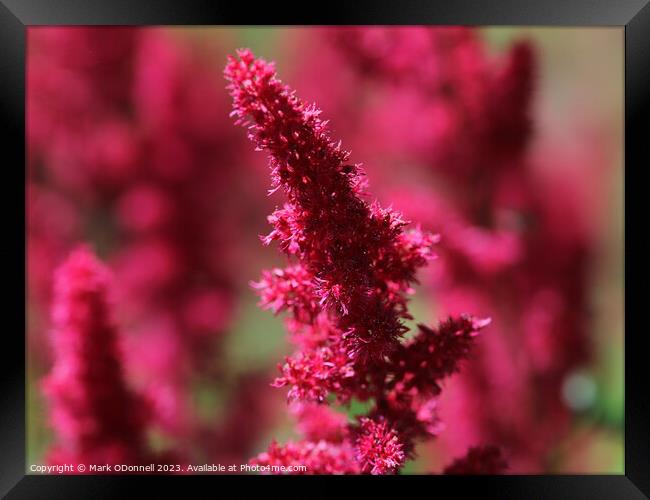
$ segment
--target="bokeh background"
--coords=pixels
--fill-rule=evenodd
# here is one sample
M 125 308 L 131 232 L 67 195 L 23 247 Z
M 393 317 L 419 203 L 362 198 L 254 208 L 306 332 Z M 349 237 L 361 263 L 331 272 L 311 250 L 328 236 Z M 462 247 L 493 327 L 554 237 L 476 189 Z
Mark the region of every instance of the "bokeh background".
M 180 451 L 191 463 L 244 463 L 275 439 L 281 442 L 294 436 L 294 423 L 286 410 L 285 391 L 269 386 L 283 357 L 291 352 L 281 319 L 259 309 L 250 283 L 266 268 L 284 264 L 277 249 L 262 246 L 258 236 L 269 231 L 265 218 L 281 200 L 281 195 L 266 196 L 270 185 L 265 153 L 255 153 L 244 132 L 229 119 L 230 104 L 222 74 L 227 55 L 244 46 L 276 64 L 279 74 L 303 99 L 316 102 L 355 162 L 363 162 L 373 196 L 436 230 L 449 205 L 462 207 L 475 192 L 464 188 L 473 183 L 453 175 L 454 163 L 439 168 L 427 160 L 428 150 L 462 135 L 439 126 L 439 107 L 422 105 L 400 82 L 387 82 L 367 71 L 353 55 L 355 38 L 341 44 L 340 28 L 43 28 L 28 29 L 27 313 L 28 463 L 41 463 L 55 438 L 48 422 L 48 406 L 39 385 L 52 366 L 49 338 L 53 271 L 79 242 L 88 242 L 115 273 L 116 293 L 114 315 L 122 333 L 125 369 L 130 384 L 157 408 L 149 439 L 152 449 Z M 522 262 L 550 259 L 564 282 L 556 286 L 539 271 L 530 277 L 530 303 L 502 311 L 489 310 L 503 286 L 508 289 L 507 263 L 475 278 L 465 275 L 466 286 L 447 285 L 446 249 L 425 274 L 410 305 L 417 322 L 432 323 L 450 307 L 449 294 L 471 290 L 471 302 L 495 319 L 476 358 L 498 360 L 477 365 L 484 371 L 457 375 L 445 388 L 440 412 L 446 427 L 439 439 L 422 445 L 404 473 L 425 473 L 439 469 L 475 439 L 490 438 L 511 457 L 511 472 L 556 473 L 623 473 L 623 31 L 619 28 L 487 28 L 472 30 L 487 65 L 497 66 L 517 40 L 528 40 L 536 55 L 531 113 L 532 134 L 519 168 L 542 209 L 550 234 L 523 248 Z M 473 252 L 497 243 L 499 231 L 486 225 Z M 488 161 L 472 167 L 470 178 L 490 175 Z M 351 416 L 364 412 L 364 404 L 353 403 L 343 410 Z M 545 349 L 559 365 L 536 358 Z M 489 382 L 479 388 L 471 378 L 479 375 Z M 570 353 L 583 349 L 587 354 L 572 358 Z M 389 48 L 376 59 L 392 57 Z

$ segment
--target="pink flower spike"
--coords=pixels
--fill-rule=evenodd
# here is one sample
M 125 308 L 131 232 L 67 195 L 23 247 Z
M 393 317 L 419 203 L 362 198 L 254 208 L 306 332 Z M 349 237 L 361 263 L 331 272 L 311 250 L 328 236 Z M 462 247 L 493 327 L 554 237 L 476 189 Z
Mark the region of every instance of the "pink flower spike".
M 273 186 L 282 186 L 288 202 L 268 218 L 275 228 L 263 242 L 278 241 L 281 249 L 289 255 L 295 255 L 302 266 L 305 280 L 315 284 L 314 291 L 318 305 L 338 316 L 338 328 L 351 333 L 346 341 L 348 352 L 361 357 L 361 361 L 380 358 L 397 347 L 399 338 L 404 332 L 401 320 L 405 313 L 404 296 L 418 268 L 424 266 L 432 255 L 431 248 L 437 237 L 419 231 L 405 232 L 406 222 L 396 213 L 365 201 L 358 165 L 348 163 L 349 153 L 329 137 L 325 122 L 320 120 L 318 109 L 299 100 L 289 88 L 277 79 L 273 65 L 254 57 L 249 50 L 238 51 L 239 59 L 229 58 L 225 71 L 236 115 L 249 130 L 249 136 L 258 147 L 269 152 Z
M 466 316 L 447 320 L 434 330 L 421 325 L 419 334 L 405 344 L 400 338 L 409 330 L 403 320 L 412 319 L 407 303 L 416 282 L 416 272 L 434 258 L 433 247 L 441 238 L 418 228 L 406 229 L 409 223 L 398 213 L 367 201 L 366 186 L 359 164 L 348 163 L 350 154 L 329 137 L 325 121 L 319 119 L 320 110 L 299 100 L 276 76 L 274 66 L 244 50 L 238 52 L 239 59 L 230 58 L 225 70 L 238 123 L 245 125 L 256 148 L 269 152 L 273 186 L 282 190 L 288 201 L 267 218 L 274 228 L 262 241 L 266 244 L 277 241 L 281 250 L 291 259 L 292 266 L 264 272 L 260 281 L 253 284 L 261 298 L 260 305 L 276 313 L 288 311 L 287 326 L 298 349 L 280 368 L 282 374 L 272 383 L 276 387 L 288 387 L 288 400 L 298 407 L 299 427 L 307 440 L 280 446 L 275 444 L 251 462 L 272 467 L 308 463 L 319 473 L 350 473 L 395 474 L 414 453 L 416 439 L 433 437 L 440 429 L 435 398 L 440 392 L 439 381 L 457 371 L 460 360 L 466 357 L 478 331 L 490 322 Z M 353 400 L 372 401 L 374 407 L 354 425 L 343 426 L 342 418 L 325 407 L 328 402 L 346 404 Z
M 121 353 L 118 348 L 118 333 L 110 317 L 110 276 L 108 271 L 85 245 L 74 251 L 55 274 L 55 300 L 53 310 L 54 329 L 52 336 L 54 351 L 54 367 L 44 382 L 44 391 L 50 404 L 51 422 L 57 437 L 57 443 L 50 452 L 50 460 L 64 459 L 81 463 L 108 463 L 119 460 L 123 463 L 138 463 L 145 459 L 144 444 L 145 406 L 127 386 L 123 373 Z

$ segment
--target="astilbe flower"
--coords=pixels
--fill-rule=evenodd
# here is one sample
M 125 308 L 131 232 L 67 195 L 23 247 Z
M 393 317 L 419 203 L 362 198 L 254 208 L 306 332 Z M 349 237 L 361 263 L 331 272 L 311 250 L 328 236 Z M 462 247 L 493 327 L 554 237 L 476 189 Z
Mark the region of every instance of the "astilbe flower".
M 125 379 L 122 354 L 119 348 L 120 337 L 111 317 L 111 288 L 109 271 L 85 246 L 74 251 L 58 270 L 55 279 L 52 340 L 54 352 L 54 366 L 42 385 L 50 405 L 51 422 L 56 434 L 56 441 L 48 454 L 48 461 L 55 463 L 71 463 L 94 464 L 117 463 L 136 464 L 147 460 L 145 429 L 149 410 L 144 401 L 129 388 Z
M 317 297 L 319 305 L 339 315 L 338 325 L 344 334 L 349 354 L 379 358 L 394 349 L 405 330 L 399 319 L 407 317 L 403 295 L 418 268 L 432 255 L 430 249 L 434 236 L 415 238 L 402 230 L 407 223 L 394 213 L 364 202 L 358 165 L 346 165 L 349 155 L 327 136 L 324 122 L 317 118 L 321 111 L 301 104 L 275 77 L 273 67 L 263 61 L 254 59 L 250 52 L 241 52 L 242 61 L 231 60 L 226 70 L 239 123 L 249 124 L 252 130 L 251 136 L 259 148 L 269 150 L 275 188 L 283 187 L 290 202 L 269 218 L 276 228 L 265 239 L 266 244 L 276 239 L 287 254 L 296 256 L 304 268 L 312 277 L 311 290 L 305 290 Z M 364 343 L 363 353 L 355 348 Z
M 437 294 L 436 309 L 452 315 L 467 310 L 493 316 L 499 326 L 489 342 L 481 345 L 473 362 L 453 384 L 453 397 L 445 402 L 445 420 L 451 422 L 442 440 L 455 455 L 473 442 L 495 442 L 506 449 L 514 472 L 542 472 L 552 449 L 567 432 L 571 412 L 562 400 L 561 389 L 566 377 L 589 360 L 587 271 L 594 235 L 585 229 L 585 209 L 577 209 L 588 179 L 571 177 L 577 166 L 547 148 L 541 160 L 532 158 L 530 147 L 534 128 L 533 111 L 537 66 L 535 47 L 528 41 L 518 41 L 502 56 L 490 56 L 476 29 L 453 27 L 445 28 L 402 28 L 342 29 L 326 35 L 341 49 L 340 58 L 356 68 L 361 79 L 384 94 L 375 108 L 367 110 L 356 149 L 374 149 L 376 155 L 404 159 L 427 170 L 433 179 L 414 188 L 387 191 L 397 205 L 426 228 L 445 235 L 440 248 L 441 264 L 430 277 Z M 598 164 L 604 160 L 595 154 L 582 154 L 571 162 Z M 553 163 L 566 164 L 566 168 L 550 168 Z
M 375 406 L 366 417 L 347 425 L 343 442 L 309 439 L 279 447 L 275 442 L 268 451 L 252 461 L 258 464 L 293 464 L 302 459 L 320 473 L 333 472 L 396 473 L 412 453 L 415 438 L 427 437 L 435 426 L 432 398 L 439 393 L 439 381 L 457 369 L 457 364 L 466 354 L 472 339 L 487 322 L 465 316 L 443 323 L 437 331 L 422 326 L 420 332 L 406 344 L 399 340 L 408 329 L 401 320 L 410 319 L 406 299 L 417 270 L 433 257 L 432 248 L 438 237 L 417 229 L 406 231 L 407 223 L 396 213 L 367 202 L 359 165 L 348 164 L 349 154 L 331 140 L 319 110 L 300 101 L 291 90 L 276 78 L 274 66 L 256 57 L 248 50 L 241 50 L 238 59 L 230 57 L 225 72 L 237 122 L 249 128 L 249 136 L 259 149 L 269 151 L 274 190 L 283 189 L 288 202 L 268 219 L 275 227 L 263 242 L 278 241 L 281 248 L 295 263 L 287 268 L 264 273 L 261 281 L 253 285 L 259 290 L 262 307 L 292 313 L 288 326 L 300 350 L 286 361 L 274 386 L 289 386 L 288 399 L 325 403 L 330 393 L 340 402 L 374 399 Z M 350 451 L 354 453 L 343 468 L 332 464 Z

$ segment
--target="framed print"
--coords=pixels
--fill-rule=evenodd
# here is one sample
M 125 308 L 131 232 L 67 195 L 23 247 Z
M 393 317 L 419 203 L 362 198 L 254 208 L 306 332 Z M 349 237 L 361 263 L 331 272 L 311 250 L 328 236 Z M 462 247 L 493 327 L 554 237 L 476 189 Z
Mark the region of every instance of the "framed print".
M 648 370 L 642 346 L 643 291 L 646 245 L 639 227 L 644 213 L 641 173 L 649 158 L 643 125 L 648 115 L 650 8 L 645 0 L 550 2 L 403 2 L 398 9 L 384 2 L 329 5 L 320 18 L 301 12 L 200 2 L 51 2 L 2 0 L 0 99 L 8 153 L 7 312 L 12 320 L 5 334 L 2 421 L 2 492 L 7 498 L 114 497 L 137 485 L 153 489 L 188 488 L 179 475 L 213 490 L 223 481 L 300 491 L 342 491 L 351 481 L 405 492 L 403 482 L 504 498 L 646 498 L 650 491 Z

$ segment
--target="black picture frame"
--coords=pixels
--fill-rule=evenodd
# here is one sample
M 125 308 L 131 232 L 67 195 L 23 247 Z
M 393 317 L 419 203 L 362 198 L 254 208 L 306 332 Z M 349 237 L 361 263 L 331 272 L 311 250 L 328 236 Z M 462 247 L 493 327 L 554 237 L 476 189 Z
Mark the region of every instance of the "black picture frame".
M 4 256 L 4 314 L 10 316 L 2 336 L 0 435 L 0 492 L 8 498 L 106 498 L 129 492 L 135 485 L 144 486 L 152 497 L 155 489 L 186 488 L 196 480 L 217 495 L 219 483 L 234 479 L 222 476 L 165 477 L 25 476 L 25 344 L 20 329 L 25 327 L 25 193 L 18 186 L 25 181 L 25 73 L 26 27 L 36 25 L 81 25 L 368 24 L 619 26 L 625 29 L 625 460 L 625 475 L 543 476 L 492 476 L 467 478 L 444 476 L 405 476 L 389 478 L 300 478 L 239 476 L 236 482 L 263 486 L 279 483 L 285 494 L 294 491 L 306 496 L 317 480 L 319 491 L 342 490 L 346 481 L 373 482 L 388 490 L 405 491 L 405 481 L 422 483 L 417 486 L 436 494 L 443 490 L 462 495 L 470 490 L 484 497 L 513 498 L 629 499 L 650 498 L 650 424 L 650 368 L 643 346 L 642 312 L 645 304 L 642 282 L 648 274 L 646 262 L 649 248 L 642 231 L 636 231 L 635 223 L 640 224 L 644 214 L 642 171 L 650 165 L 650 146 L 642 124 L 650 118 L 650 0 L 531 0 L 453 1 L 401 0 L 398 5 L 391 1 L 326 2 L 317 15 L 271 3 L 257 5 L 203 0 L 151 0 L 136 2 L 124 0 L 0 0 L 0 110 L 5 138 L 5 175 L 10 175 L 2 190 L 6 216 L 2 252 Z

